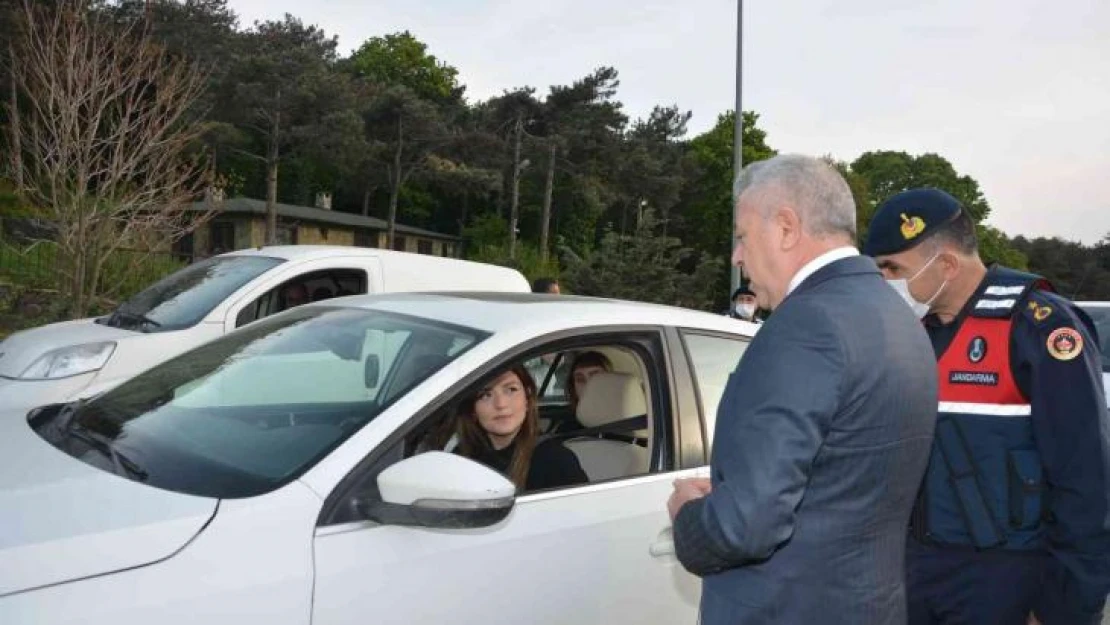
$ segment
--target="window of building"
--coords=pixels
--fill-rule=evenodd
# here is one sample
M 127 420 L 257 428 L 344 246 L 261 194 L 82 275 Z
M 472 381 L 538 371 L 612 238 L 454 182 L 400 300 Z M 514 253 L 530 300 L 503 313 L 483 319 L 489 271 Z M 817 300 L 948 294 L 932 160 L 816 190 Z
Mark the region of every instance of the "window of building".
M 215 221 L 210 224 L 209 254 L 214 255 L 221 254 L 235 250 L 235 230 L 234 223 L 229 221 Z

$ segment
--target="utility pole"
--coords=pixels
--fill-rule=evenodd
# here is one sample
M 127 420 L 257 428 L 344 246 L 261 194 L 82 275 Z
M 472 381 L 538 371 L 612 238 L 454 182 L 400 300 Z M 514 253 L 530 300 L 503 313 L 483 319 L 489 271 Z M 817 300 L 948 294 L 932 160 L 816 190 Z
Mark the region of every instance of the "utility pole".
M 737 0 L 737 25 L 736 48 L 735 85 L 735 113 L 734 144 L 733 193 L 732 200 L 733 208 L 732 212 L 734 224 L 738 209 L 737 203 L 738 198 L 735 192 L 736 184 L 743 167 L 742 156 L 743 134 L 742 81 L 743 1 Z M 742 279 L 741 269 L 731 264 L 730 258 L 731 274 L 731 287 L 729 295 L 739 287 Z M 727 234 L 730 242 L 729 250 L 734 250 L 735 240 L 733 233 L 733 224 L 730 224 Z
M 512 190 L 510 216 L 510 238 L 509 255 L 512 260 L 516 258 L 517 235 L 519 216 L 519 187 L 521 170 L 523 169 L 520 158 L 523 126 L 522 114 L 518 112 L 514 129 L 515 137 L 514 142 L 513 163 Z

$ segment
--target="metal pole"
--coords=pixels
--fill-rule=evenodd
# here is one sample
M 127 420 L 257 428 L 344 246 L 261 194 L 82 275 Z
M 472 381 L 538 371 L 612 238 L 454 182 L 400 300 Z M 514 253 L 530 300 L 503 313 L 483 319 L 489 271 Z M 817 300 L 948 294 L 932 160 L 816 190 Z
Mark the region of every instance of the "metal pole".
M 733 189 L 737 188 L 735 182 L 739 177 L 743 166 L 742 155 L 742 146 L 743 142 L 742 131 L 743 125 L 742 86 L 743 0 L 737 0 L 736 66 L 735 71 L 735 108 Z M 731 251 L 736 242 L 733 233 L 733 224 L 736 218 L 738 197 L 733 191 L 732 206 L 733 223 L 730 223 L 727 234 L 729 238 Z M 742 275 L 740 269 L 731 265 L 730 258 L 731 274 L 731 286 L 729 295 L 740 286 Z

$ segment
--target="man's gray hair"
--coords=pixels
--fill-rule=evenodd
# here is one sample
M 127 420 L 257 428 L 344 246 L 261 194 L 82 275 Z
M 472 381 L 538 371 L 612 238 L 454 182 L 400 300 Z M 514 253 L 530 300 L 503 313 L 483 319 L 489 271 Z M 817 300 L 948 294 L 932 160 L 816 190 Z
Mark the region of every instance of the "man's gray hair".
M 774 201 L 793 208 L 798 214 L 805 232 L 811 236 L 824 237 L 840 234 L 848 235 L 854 241 L 856 234 L 856 207 L 851 191 L 843 177 L 828 163 L 820 159 L 802 155 L 789 154 L 754 163 L 744 168 L 734 187 L 734 198 L 747 195 Z M 759 201 L 764 217 L 768 216 L 773 202 Z

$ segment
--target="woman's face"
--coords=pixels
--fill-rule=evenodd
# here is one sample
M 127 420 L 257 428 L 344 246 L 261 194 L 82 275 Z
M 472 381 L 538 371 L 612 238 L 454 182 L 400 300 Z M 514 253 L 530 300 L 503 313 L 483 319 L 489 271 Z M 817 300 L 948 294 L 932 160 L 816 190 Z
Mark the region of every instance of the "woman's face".
M 577 367 L 572 373 L 575 395 L 580 401 L 583 396 L 587 382 L 597 373 L 605 371 L 603 367 L 595 365 Z
M 522 427 L 528 411 L 528 402 L 527 393 L 523 384 L 516 374 L 510 371 L 501 375 L 480 393 L 474 407 L 479 424 L 489 437 L 494 449 L 503 449 L 511 443 Z

